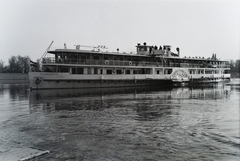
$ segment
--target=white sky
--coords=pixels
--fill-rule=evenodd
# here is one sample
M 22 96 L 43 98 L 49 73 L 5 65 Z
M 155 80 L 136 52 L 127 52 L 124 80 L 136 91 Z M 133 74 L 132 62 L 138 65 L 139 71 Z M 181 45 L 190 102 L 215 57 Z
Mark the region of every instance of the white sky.
M 94 46 L 105 45 L 112 51 L 118 48 L 122 51 L 127 52 L 135 52 L 135 48 L 136 44 L 146 42 L 151 45 L 162 45 L 167 44 L 172 45 L 174 53 L 179 46 L 181 56 L 198 56 L 211 57 L 214 52 L 220 60 L 239 59 L 240 55 L 240 24 L 240 0 L 131 0 L 0 0 L 0 59 L 8 65 L 8 59 L 13 55 L 19 55 L 24 56 L 29 55 L 31 59 L 35 61 L 40 58 L 52 41 L 54 41 L 53 48 L 63 48 L 63 44 L 66 43 L 68 48 L 72 48 L 77 44 Z

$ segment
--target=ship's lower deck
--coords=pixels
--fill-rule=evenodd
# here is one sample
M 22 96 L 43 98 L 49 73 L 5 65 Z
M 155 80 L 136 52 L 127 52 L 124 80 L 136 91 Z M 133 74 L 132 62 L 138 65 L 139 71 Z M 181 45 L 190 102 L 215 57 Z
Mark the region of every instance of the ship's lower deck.
M 118 87 L 127 87 L 144 86 L 148 86 L 165 85 L 169 85 L 173 83 L 169 80 L 161 80 L 163 81 L 155 80 L 106 80 L 102 81 L 96 80 L 67 80 L 69 81 L 64 80 L 60 80 L 58 81 L 43 81 L 42 80 L 41 85 L 33 86 L 31 86 L 31 89 L 68 89 L 87 88 L 99 88 Z
M 74 75 L 67 73 L 58 73 L 50 72 L 52 73 L 42 72 L 29 72 L 30 84 L 30 89 L 65 89 L 88 88 L 96 88 L 119 87 L 124 87 L 147 86 L 161 86 L 165 87 L 166 86 L 186 84 L 207 83 L 216 83 L 228 81 L 230 80 L 230 74 L 222 74 L 208 75 L 206 74 L 201 76 L 197 75 L 192 75 L 187 79 L 181 77 L 181 79 L 177 79 L 173 74 L 159 75 L 145 74 L 147 75 Z

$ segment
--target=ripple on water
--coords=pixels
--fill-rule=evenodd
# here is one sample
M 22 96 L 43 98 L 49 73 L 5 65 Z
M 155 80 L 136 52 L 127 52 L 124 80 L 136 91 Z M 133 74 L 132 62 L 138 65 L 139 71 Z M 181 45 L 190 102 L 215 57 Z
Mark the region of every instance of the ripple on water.
M 239 97 L 240 91 L 229 86 L 218 87 L 200 87 L 164 89 L 120 89 L 107 90 L 95 89 L 98 92 L 79 90 L 72 92 L 63 90 L 43 92 L 42 91 L 30 93 L 26 92 L 25 87 L 17 87 L 15 94 L 14 87 L 5 86 L 4 88 L 0 88 L 0 105 L 4 105 L 0 110 L 6 115 L 5 120 L 0 120 L 0 151 L 4 152 L 12 148 L 21 147 L 35 147 L 50 150 L 50 153 L 35 160 L 234 160 L 239 159 L 239 133 L 237 129 L 239 124 L 239 110 L 237 97 Z

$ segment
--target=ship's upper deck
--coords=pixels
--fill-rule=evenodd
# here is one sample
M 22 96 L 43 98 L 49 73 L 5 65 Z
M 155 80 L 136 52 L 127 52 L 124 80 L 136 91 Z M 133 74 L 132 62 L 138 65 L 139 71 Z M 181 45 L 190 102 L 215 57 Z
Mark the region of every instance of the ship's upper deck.
M 57 49 L 48 51 L 48 53 L 57 55 L 62 54 L 85 54 L 104 55 L 111 55 L 120 56 L 143 57 L 157 57 L 165 59 L 180 59 L 188 61 L 195 61 L 199 60 L 204 61 L 223 62 L 228 62 L 216 58 L 216 54 L 211 57 L 206 58 L 202 57 L 196 57 L 198 56 L 192 57 L 180 57 L 180 53 L 178 47 L 177 49 L 178 53 L 175 53 L 171 52 L 171 46 L 169 45 L 164 45 L 162 48 L 161 45 L 158 49 L 156 46 L 143 45 L 139 45 L 139 43 L 137 47 L 137 52 L 136 54 L 130 53 L 121 52 L 117 51 L 113 52 L 114 51 L 104 51 L 96 49 L 91 50 L 75 49 Z
M 196 68 L 229 68 L 228 61 L 223 61 L 217 58 L 215 53 L 211 58 L 197 57 L 180 57 L 180 49 L 178 48 L 176 49 L 177 53 L 171 52 L 171 45 L 164 45 L 159 47 L 155 46 L 148 45 L 145 43 L 136 45 L 137 53 L 134 54 L 132 53 L 119 52 L 119 48 L 115 51 L 107 51 L 105 46 L 87 48 L 84 46 L 76 45 L 76 49 L 67 49 L 69 48 L 57 49 L 48 51 L 44 58 L 43 65 L 68 65 L 72 64 L 85 65 L 102 65 L 106 66 L 110 65 L 115 66 L 124 66 L 151 67 L 155 66 L 160 67 L 160 66 L 165 67 L 178 67 L 189 68 L 187 67 Z

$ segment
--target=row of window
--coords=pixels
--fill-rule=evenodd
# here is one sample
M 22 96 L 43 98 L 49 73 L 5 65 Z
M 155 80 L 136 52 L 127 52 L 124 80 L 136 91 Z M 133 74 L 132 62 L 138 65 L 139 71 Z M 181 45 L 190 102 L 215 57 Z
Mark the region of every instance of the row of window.
M 64 67 L 60 67 L 56 69 L 53 69 L 47 68 L 46 72 L 54 72 L 54 71 L 58 72 L 76 74 L 151 74 L 153 73 L 153 69 L 151 68 L 147 68 L 129 69 L 116 69 L 104 68 L 106 69 L 98 68 L 78 68 L 80 67 L 74 68 Z M 228 74 L 229 72 L 229 70 L 212 70 L 206 69 L 205 71 L 202 69 L 189 69 L 189 73 L 192 74 Z M 154 74 L 161 75 L 167 74 L 171 74 L 173 70 L 174 69 L 166 69 L 168 68 L 162 69 L 156 68 L 154 72 Z
M 108 60 L 112 60 L 131 61 L 139 61 L 158 62 L 162 62 L 162 60 L 161 58 L 151 57 L 141 57 L 137 56 L 121 55 L 111 55 L 105 54 L 107 55 L 101 54 L 102 55 L 96 54 L 88 54 L 90 53 L 82 54 L 75 54 L 59 53 L 55 55 L 55 60 L 70 60 L 79 62 L 81 60 L 103 60 L 103 61 Z M 220 65 L 224 65 L 227 63 L 223 61 L 207 61 L 206 63 L 206 60 L 195 60 L 177 59 L 166 59 L 167 62 L 169 62 L 169 64 L 178 64 L 179 66 L 183 63 L 184 64 L 203 64 Z
M 228 70 L 210 70 L 206 69 L 205 72 L 205 73 L 204 72 L 204 70 L 202 69 L 194 70 L 196 69 L 189 69 L 189 72 L 190 74 L 224 74 L 225 73 L 226 75 L 227 71 Z
M 128 69 L 124 70 L 125 69 L 106 69 L 104 72 L 103 69 L 95 68 L 94 67 L 92 71 L 92 68 L 72 68 L 71 74 L 151 74 L 151 69 L 144 69 L 146 68 L 140 69 L 131 69 L 133 70 Z M 63 69 L 65 70 L 60 70 L 60 72 L 66 72 L 66 69 L 70 69 L 68 68 Z M 67 72 L 69 72 L 68 70 Z

